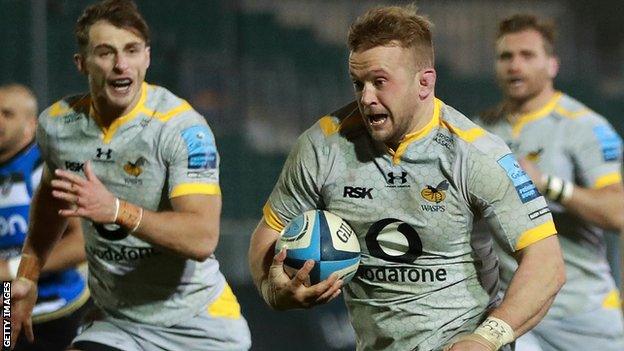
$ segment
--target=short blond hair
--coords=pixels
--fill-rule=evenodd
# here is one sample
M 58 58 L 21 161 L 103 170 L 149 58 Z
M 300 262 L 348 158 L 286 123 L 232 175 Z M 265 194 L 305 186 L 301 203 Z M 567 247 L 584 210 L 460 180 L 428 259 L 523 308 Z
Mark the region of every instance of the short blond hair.
M 358 18 L 350 27 L 348 35 L 348 47 L 350 51 L 355 52 L 369 49 L 378 46 L 386 46 L 398 42 L 401 47 L 408 48 L 414 48 L 417 59 L 417 64 L 421 67 L 434 67 L 434 53 L 431 30 L 432 24 L 425 16 L 418 14 L 416 6 L 412 5 L 405 6 L 393 6 L 373 8 Z

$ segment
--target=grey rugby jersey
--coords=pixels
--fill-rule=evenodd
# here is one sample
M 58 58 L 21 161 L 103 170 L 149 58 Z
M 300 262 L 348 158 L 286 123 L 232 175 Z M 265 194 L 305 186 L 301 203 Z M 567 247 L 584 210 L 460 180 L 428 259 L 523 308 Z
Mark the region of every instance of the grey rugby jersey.
M 62 168 L 82 173 L 85 161 L 91 160 L 96 175 L 115 196 L 147 209 L 154 211 L 171 209 L 170 198 L 191 194 L 221 195 L 218 180 L 219 159 L 213 134 L 206 122 L 189 104 L 164 88 L 143 83 L 140 100 L 132 111 L 114 121 L 107 130 L 99 126 L 88 94 L 62 99 L 40 114 L 37 137 L 46 163 L 50 169 Z M 89 268 L 89 286 L 96 304 L 112 316 L 139 322 L 166 326 L 175 324 L 196 314 L 221 294 L 226 284 L 216 259 L 212 257 L 203 262 L 189 260 L 130 235 L 116 227 L 97 225 L 87 220 L 82 220 Z
M 558 91 L 547 104 L 538 110 L 517 117 L 513 124 L 504 116 L 495 116 L 479 122 L 485 128 L 503 139 L 518 156 L 525 156 L 536 164 L 543 173 L 556 176 L 586 188 L 599 188 L 621 182 L 622 150 L 621 139 L 605 119 L 578 101 Z M 606 259 L 604 231 L 565 210 L 558 202 L 548 202 L 558 231 L 566 268 L 566 282 L 557 296 L 546 318 L 555 318 L 577 314 L 601 307 L 619 309 L 619 296 Z M 507 286 L 517 265 L 506 250 L 499 249 L 501 257 L 501 274 L 503 285 Z
M 473 331 L 496 301 L 498 267 L 490 235 L 471 235 L 474 217 L 485 217 L 495 233 L 510 251 L 521 249 L 556 232 L 545 202 L 502 141 L 481 129 L 453 108 L 436 99 L 434 113 L 427 127 L 406 136 L 395 152 L 372 140 L 362 124 L 357 105 L 353 103 L 325 117 L 300 136 L 264 209 L 264 221 L 278 232 L 294 217 L 304 211 L 316 208 L 326 209 L 348 221 L 357 235 L 362 249 L 362 260 L 356 276 L 344 289 L 344 295 L 356 333 L 358 350 L 438 350 L 456 334 Z

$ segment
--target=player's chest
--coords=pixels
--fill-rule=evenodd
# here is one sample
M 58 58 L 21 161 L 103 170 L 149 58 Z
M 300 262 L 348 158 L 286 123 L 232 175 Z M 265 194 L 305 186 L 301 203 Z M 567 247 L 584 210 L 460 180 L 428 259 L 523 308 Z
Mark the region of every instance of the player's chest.
M 410 226 L 411 230 L 434 235 L 448 231 L 448 226 L 454 226 L 454 232 L 467 230 L 467 218 L 472 216 L 466 198 L 462 191 L 462 180 L 439 161 L 425 161 L 417 163 L 393 165 L 392 163 L 376 162 L 347 167 L 329 179 L 322 190 L 322 196 L 328 210 L 338 214 L 349 222 L 360 236 L 388 225 L 399 225 L 405 222 L 404 229 Z
M 156 185 L 162 183 L 164 175 L 165 166 L 160 153 L 156 136 L 148 130 L 141 130 L 135 131 L 129 130 L 119 133 L 109 140 L 104 140 L 98 135 L 89 135 L 85 133 L 78 133 L 72 138 L 60 138 L 51 145 L 51 156 L 54 160 L 54 166 L 83 174 L 86 161 L 91 161 L 96 174 L 100 180 L 111 186 L 131 187 L 139 185 Z

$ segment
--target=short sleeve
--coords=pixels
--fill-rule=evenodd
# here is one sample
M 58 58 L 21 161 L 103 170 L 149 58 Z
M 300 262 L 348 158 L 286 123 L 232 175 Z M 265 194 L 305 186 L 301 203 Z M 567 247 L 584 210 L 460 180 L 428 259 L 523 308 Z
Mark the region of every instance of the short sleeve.
M 505 250 L 515 251 L 525 248 L 533 243 L 557 233 L 548 207 L 544 199 L 538 191 L 529 177 L 522 169 L 507 147 L 502 153 L 495 156 L 477 151 L 472 152 L 468 164 L 468 177 L 467 184 L 469 191 L 471 204 L 479 210 L 499 242 L 506 245 Z
M 168 169 L 169 198 L 193 194 L 220 195 L 219 178 L 219 158 L 214 135 L 203 117 L 193 111 L 169 120 L 164 129 L 162 139 L 161 150 Z
M 577 177 L 581 183 L 580 185 L 591 188 L 598 188 L 621 182 L 621 171 L 623 150 L 622 149 L 622 139 L 612 127 L 604 119 L 591 115 L 578 120 L 573 121 L 571 133 L 574 135 L 573 141 L 570 145 L 572 157 L 577 167 Z
M 280 231 L 290 220 L 304 211 L 322 207 L 320 192 L 322 185 L 320 181 L 321 165 L 321 154 L 310 138 L 308 133 L 304 133 L 299 138 L 288 156 L 279 178 L 263 210 L 265 222 L 275 230 Z

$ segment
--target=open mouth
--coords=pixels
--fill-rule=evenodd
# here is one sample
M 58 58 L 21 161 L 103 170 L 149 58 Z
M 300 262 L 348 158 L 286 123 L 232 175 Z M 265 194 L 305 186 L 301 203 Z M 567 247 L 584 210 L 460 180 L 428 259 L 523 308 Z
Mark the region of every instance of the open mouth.
M 508 80 L 508 84 L 514 87 L 516 87 L 522 85 L 524 83 L 524 79 L 520 78 L 512 78 Z
M 132 84 L 132 80 L 128 78 L 123 78 L 119 79 L 109 80 L 109 84 L 113 89 L 115 91 L 119 93 L 125 93 L 129 91 Z
M 388 118 L 388 114 L 370 114 L 368 115 L 367 115 L 369 123 L 374 126 L 380 125 L 384 123 L 387 119 Z

